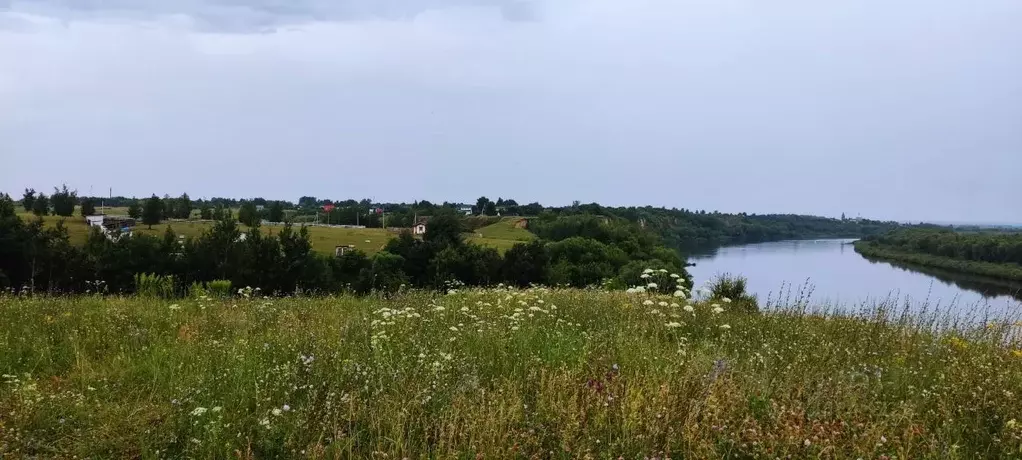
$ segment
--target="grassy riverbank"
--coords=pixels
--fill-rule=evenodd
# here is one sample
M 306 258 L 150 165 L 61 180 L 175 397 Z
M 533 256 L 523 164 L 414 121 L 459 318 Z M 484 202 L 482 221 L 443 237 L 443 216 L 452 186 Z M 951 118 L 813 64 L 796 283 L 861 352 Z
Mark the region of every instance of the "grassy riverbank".
M 885 259 L 910 263 L 925 266 L 1013 281 L 1022 281 L 1022 266 L 1012 263 L 994 263 L 970 260 L 965 260 L 948 257 L 912 252 L 896 249 L 870 241 L 856 241 L 854 245 L 855 250 L 862 255 L 880 259 Z
M 806 457 L 877 458 L 1005 458 L 1022 454 L 1022 355 L 1018 324 L 1014 322 L 965 327 L 930 317 L 896 315 L 882 306 L 856 316 L 817 315 L 798 307 L 762 314 L 731 312 L 728 304 L 694 303 L 689 312 L 682 298 L 578 290 L 509 291 L 492 288 L 442 296 L 414 292 L 390 299 L 341 297 L 272 299 L 164 300 L 112 297 L 20 298 L 0 296 L 0 415 L 0 456 L 123 458 L 129 457 L 256 458 L 639 458 Z

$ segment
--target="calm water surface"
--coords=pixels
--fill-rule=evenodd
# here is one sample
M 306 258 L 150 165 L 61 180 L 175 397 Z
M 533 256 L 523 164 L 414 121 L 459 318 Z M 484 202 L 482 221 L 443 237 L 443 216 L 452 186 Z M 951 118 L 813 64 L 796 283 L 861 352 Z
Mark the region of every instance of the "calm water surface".
M 792 299 L 800 287 L 807 285 L 813 289 L 811 300 L 830 305 L 852 307 L 865 303 L 894 298 L 919 306 L 926 302 L 930 305 L 974 310 L 978 308 L 993 311 L 1001 311 L 1022 306 L 1022 283 L 1012 283 L 928 268 L 866 259 L 854 251 L 849 239 L 828 240 L 796 240 L 720 248 L 711 253 L 690 257 L 690 262 L 696 265 L 688 268 L 698 286 L 722 273 L 740 274 L 748 278 L 749 290 L 758 296 L 762 305 L 768 298 L 776 301 L 785 298 L 790 287 Z

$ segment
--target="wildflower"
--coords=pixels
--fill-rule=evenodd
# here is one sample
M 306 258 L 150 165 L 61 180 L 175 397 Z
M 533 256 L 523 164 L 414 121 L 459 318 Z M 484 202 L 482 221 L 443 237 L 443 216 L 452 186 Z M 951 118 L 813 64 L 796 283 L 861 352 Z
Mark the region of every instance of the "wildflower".
M 668 305 L 668 303 L 664 301 L 660 301 L 659 303 L 658 301 L 658 306 L 663 307 L 667 307 Z
M 694 313 L 694 307 L 691 305 L 685 305 L 687 306 L 683 307 L 683 310 L 690 313 Z
M 654 289 L 655 289 L 658 287 L 657 283 L 654 283 L 652 282 L 647 284 L 647 288 Z
M 724 330 L 728 330 L 732 327 L 730 325 L 726 324 L 721 324 L 723 325 L 719 326 L 721 330 L 722 329 Z
M 667 273 L 668 271 L 669 270 L 663 269 L 663 268 L 658 270 L 659 273 Z
M 683 300 L 686 296 L 683 290 L 676 290 L 673 295 L 678 298 L 683 298 Z
M 457 332 L 458 330 L 459 329 L 455 326 L 451 326 L 450 328 L 449 326 L 449 330 L 454 331 L 452 332 Z
M 648 299 L 643 302 L 643 305 L 650 306 L 654 305 L 654 303 L 652 300 L 648 300 Z
M 639 278 L 646 279 L 650 278 L 650 275 L 645 273 L 639 276 L 641 277 Z
M 1012 419 L 1007 422 L 1006 423 L 1006 427 L 1010 429 L 1015 429 L 1017 425 L 1017 421 L 1014 419 Z
M 670 276 L 671 278 L 676 279 L 680 278 L 680 275 L 676 273 L 671 273 Z
M 467 307 L 463 307 L 459 310 L 462 312 L 468 312 L 469 310 L 470 309 L 466 306 Z
M 269 428 L 270 422 L 268 418 L 264 418 L 258 423 L 262 426 Z
M 207 408 L 203 407 L 196 407 L 191 413 L 192 416 L 198 417 L 203 415 L 207 412 Z
M 170 311 L 171 310 L 179 310 L 180 308 L 181 307 L 177 304 L 173 304 L 169 306 Z
M 809 447 L 811 445 L 811 441 L 809 439 L 805 439 L 807 440 L 804 440 L 804 446 Z
M 288 404 L 284 404 L 282 407 L 283 411 L 287 412 L 291 410 L 290 406 Z
M 724 310 L 724 309 L 718 306 L 713 308 L 712 311 L 715 314 L 719 314 L 723 312 Z
M 678 308 L 679 306 L 679 304 L 671 302 L 670 307 L 674 308 Z
M 222 408 L 221 406 L 216 406 L 211 409 L 211 412 L 215 412 L 213 413 L 219 412 L 223 409 Z
M 275 408 L 270 412 L 275 416 L 280 416 L 282 413 L 281 409 L 277 408 Z
M 681 324 L 678 322 L 669 322 L 665 324 L 666 327 L 671 328 L 676 328 L 681 327 Z
M 725 303 L 731 303 L 732 301 L 733 300 L 727 297 L 725 297 L 721 300 Z
M 647 274 L 646 275 L 650 274 L 654 272 L 654 270 L 650 268 L 647 268 L 643 270 L 643 274 Z

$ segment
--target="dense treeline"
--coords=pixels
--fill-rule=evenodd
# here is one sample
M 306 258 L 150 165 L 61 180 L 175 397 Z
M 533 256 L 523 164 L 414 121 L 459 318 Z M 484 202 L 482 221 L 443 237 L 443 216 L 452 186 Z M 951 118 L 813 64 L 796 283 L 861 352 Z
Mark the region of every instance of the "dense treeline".
M 646 207 L 605 207 L 594 203 L 584 205 L 576 204 L 570 207 L 550 209 L 552 213 L 559 215 L 586 214 L 621 218 L 650 230 L 659 235 L 667 246 L 686 253 L 719 246 L 745 244 L 793 239 L 826 238 L 856 238 L 883 233 L 899 227 L 899 223 L 860 219 L 839 219 L 814 216 L 782 214 L 759 215 L 742 213 L 738 214 Z
M 959 232 L 950 230 L 930 229 L 905 229 L 865 238 L 866 242 L 902 251 L 926 254 L 963 260 L 996 263 L 1007 263 L 1022 264 L 1022 233 L 1010 232 Z
M 958 232 L 950 230 L 928 229 L 901 229 L 880 235 L 867 237 L 855 244 L 856 250 L 861 254 L 872 257 L 899 261 L 992 277 L 1015 280 L 1022 280 L 1022 233 L 1004 232 Z
M 451 209 L 439 209 L 430 221 L 426 235 L 420 240 L 406 232 L 388 243 L 384 250 L 371 256 L 352 250 L 337 258 L 313 253 L 306 228 L 287 225 L 273 235 L 265 234 L 257 223 L 243 233 L 234 219 L 226 215 L 201 236 L 190 238 L 178 237 L 170 226 L 162 238 L 145 235 L 104 234 L 95 228 L 82 248 L 71 244 L 63 223 L 47 229 L 40 220 L 26 222 L 17 216 L 13 201 L 4 195 L 0 199 L 0 287 L 37 292 L 65 293 L 93 291 L 120 293 L 136 292 L 139 274 L 151 274 L 173 284 L 173 290 L 181 294 L 194 284 L 228 280 L 234 287 L 259 287 L 264 293 L 393 291 L 406 287 L 446 289 L 456 285 L 545 284 L 582 287 L 603 283 L 623 287 L 647 283 L 640 275 L 647 267 L 680 275 L 652 288 L 669 291 L 680 285 L 692 286 L 679 255 L 659 245 L 656 237 L 622 221 L 601 223 L 595 229 L 589 217 L 572 219 L 547 240 L 520 243 L 501 255 L 498 251 L 464 242 L 465 218 Z

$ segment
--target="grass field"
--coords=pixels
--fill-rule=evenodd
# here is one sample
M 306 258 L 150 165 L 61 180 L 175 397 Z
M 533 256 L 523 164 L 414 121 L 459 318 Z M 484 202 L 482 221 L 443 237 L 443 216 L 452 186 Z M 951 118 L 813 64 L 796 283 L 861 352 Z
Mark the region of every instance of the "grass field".
M 357 229 L 333 227 L 309 226 L 310 239 L 314 250 L 333 255 L 335 246 L 344 245 L 352 245 L 369 254 L 381 251 L 388 241 L 398 235 L 392 231 L 378 228 Z M 518 242 L 531 240 L 534 236 L 526 230 L 514 228 L 510 219 L 480 229 L 475 233 L 466 235 L 469 242 L 496 248 L 502 253 Z M 137 225 L 133 231 L 143 234 L 162 236 L 169 225 L 177 234 L 192 237 L 200 235 L 213 224 L 208 221 L 172 221 L 154 225 L 151 230 L 145 225 Z M 47 226 L 52 226 L 63 219 L 71 240 L 74 244 L 84 244 L 89 232 L 89 227 L 81 216 L 74 216 L 66 218 L 58 216 L 45 216 L 44 221 Z M 262 230 L 271 234 L 280 230 L 279 226 L 265 225 Z M 29 213 L 18 213 L 21 218 L 27 221 L 37 218 Z M 242 230 L 248 228 L 241 225 Z
M 334 248 L 339 245 L 353 245 L 357 248 L 370 254 L 378 252 L 395 234 L 387 230 L 376 228 L 358 229 L 331 227 L 309 226 L 309 231 L 313 249 L 319 252 L 330 254 L 334 254 Z M 177 234 L 192 237 L 198 236 L 211 227 L 212 221 L 172 221 L 154 225 L 151 230 L 145 225 L 137 225 L 132 231 L 142 234 L 147 234 L 159 237 L 163 235 L 167 227 L 171 227 Z M 90 230 L 83 217 L 77 216 L 65 218 L 57 216 L 44 216 L 45 225 L 52 226 L 64 219 L 71 241 L 76 244 L 83 244 L 87 238 Z M 282 227 L 268 225 L 261 228 L 266 233 L 274 234 Z M 26 220 L 36 219 L 33 214 L 21 213 L 21 217 Z M 246 226 L 241 226 L 242 230 L 247 230 Z
M 519 242 L 527 242 L 535 239 L 535 235 L 523 228 L 516 228 L 514 224 L 521 218 L 504 218 L 498 222 L 478 229 L 469 235 L 467 240 L 473 243 L 498 249 L 502 253 L 509 249 Z
M 689 311 L 683 299 L 594 291 L 489 289 L 445 295 L 411 292 L 390 299 L 341 297 L 262 299 L 33 298 L 0 296 L 0 457 L 23 458 L 524 458 L 1017 458 L 1022 455 L 1022 355 L 1018 324 L 1010 322 L 968 327 L 936 322 L 936 316 L 892 316 L 881 307 L 852 316 L 814 314 L 797 307 L 756 315 L 696 302 Z

